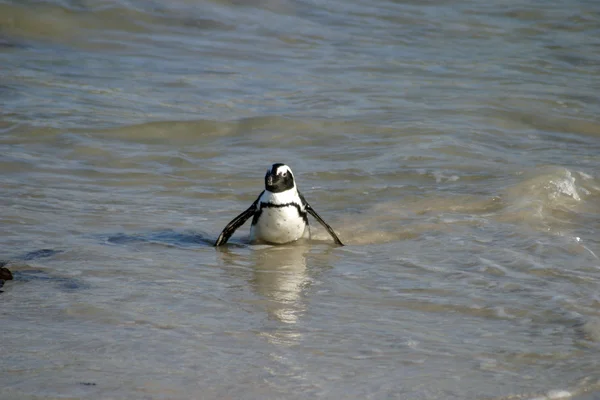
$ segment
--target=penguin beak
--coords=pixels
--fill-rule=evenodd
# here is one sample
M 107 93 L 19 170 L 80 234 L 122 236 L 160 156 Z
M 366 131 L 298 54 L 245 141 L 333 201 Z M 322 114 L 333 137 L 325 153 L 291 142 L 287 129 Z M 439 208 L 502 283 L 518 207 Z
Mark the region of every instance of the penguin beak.
M 270 173 L 267 177 L 266 181 L 268 186 L 274 185 L 273 184 L 273 175 L 271 174 Z

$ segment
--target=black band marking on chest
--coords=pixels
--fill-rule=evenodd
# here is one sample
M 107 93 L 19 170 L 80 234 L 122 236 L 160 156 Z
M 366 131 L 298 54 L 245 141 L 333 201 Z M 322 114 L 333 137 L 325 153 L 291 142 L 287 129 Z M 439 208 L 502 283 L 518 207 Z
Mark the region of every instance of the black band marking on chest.
M 298 212 L 299 216 L 303 219 L 306 225 L 308 225 L 308 221 L 307 212 L 302 210 L 299 204 L 291 202 L 282 204 L 278 204 L 261 202 L 258 209 L 253 216 L 252 225 L 256 224 L 264 208 L 276 208 L 295 207 Z

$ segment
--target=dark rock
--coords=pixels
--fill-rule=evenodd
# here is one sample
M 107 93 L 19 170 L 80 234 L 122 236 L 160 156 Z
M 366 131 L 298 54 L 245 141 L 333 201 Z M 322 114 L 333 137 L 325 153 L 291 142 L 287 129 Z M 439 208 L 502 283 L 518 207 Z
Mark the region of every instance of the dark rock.
M 12 280 L 13 278 L 11 271 L 7 268 L 3 267 L 0 267 L 0 280 L 6 281 L 7 280 Z
M 0 261 L 0 288 L 3 286 L 5 281 L 14 279 L 13 278 L 11 271 L 7 268 L 3 266 L 7 264 L 4 262 Z

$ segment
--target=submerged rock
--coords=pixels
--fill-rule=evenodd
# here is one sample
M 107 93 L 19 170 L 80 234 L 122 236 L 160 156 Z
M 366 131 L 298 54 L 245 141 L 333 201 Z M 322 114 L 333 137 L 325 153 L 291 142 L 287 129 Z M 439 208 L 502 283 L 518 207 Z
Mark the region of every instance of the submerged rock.
M 4 267 L 7 264 L 4 262 L 0 262 L 0 287 L 2 287 L 5 281 L 14 279 L 11 272 L 8 268 Z

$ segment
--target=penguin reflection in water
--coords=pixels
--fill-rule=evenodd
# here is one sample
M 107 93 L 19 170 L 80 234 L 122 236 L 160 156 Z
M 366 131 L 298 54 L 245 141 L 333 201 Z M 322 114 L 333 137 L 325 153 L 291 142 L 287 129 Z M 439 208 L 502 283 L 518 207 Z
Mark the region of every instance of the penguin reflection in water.
M 250 236 L 251 242 L 263 242 L 275 244 L 283 244 L 292 242 L 304 237 L 306 232 L 310 238 L 310 231 L 307 214 L 313 216 L 329 233 L 337 245 L 344 246 L 334 231 L 307 202 L 297 189 L 291 169 L 286 164 L 276 163 L 267 172 L 265 178 L 265 189 L 248 209 L 229 222 L 217 239 L 215 246 L 224 245 L 236 230 L 252 217 Z

